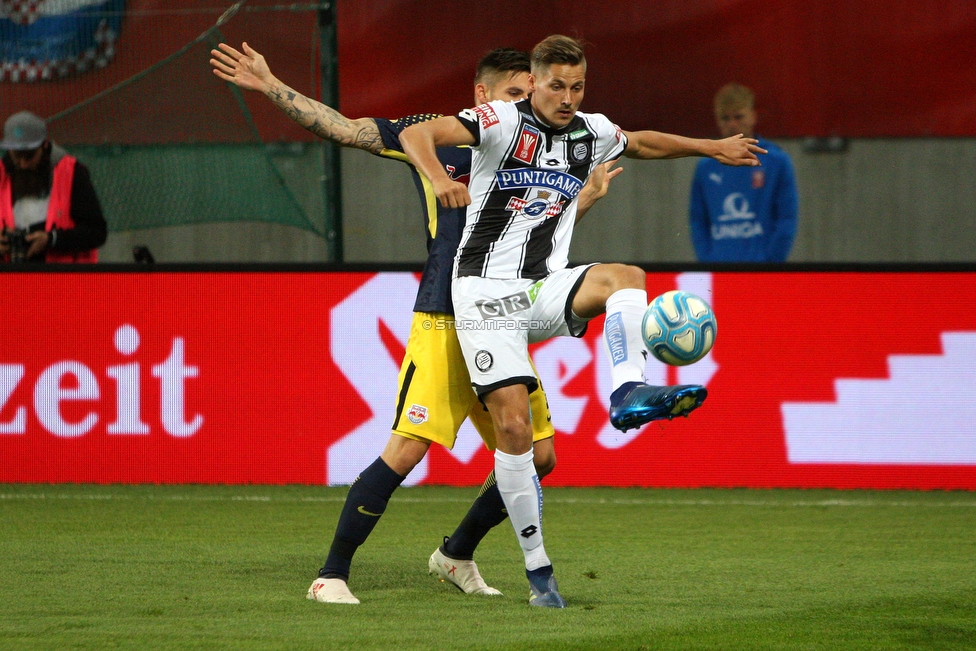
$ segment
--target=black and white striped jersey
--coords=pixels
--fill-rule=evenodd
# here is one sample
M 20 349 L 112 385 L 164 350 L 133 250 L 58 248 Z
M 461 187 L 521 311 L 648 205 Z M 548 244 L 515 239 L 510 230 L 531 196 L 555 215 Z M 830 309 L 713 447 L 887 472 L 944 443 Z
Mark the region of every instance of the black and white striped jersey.
M 454 265 L 454 277 L 475 276 L 503 279 L 540 279 L 568 265 L 568 256 L 577 207 L 576 198 L 595 166 L 620 156 L 628 143 L 625 135 L 603 115 L 578 113 L 567 127 L 555 131 L 534 117 L 529 99 L 513 103 L 497 101 L 462 111 L 457 117 L 475 138 L 469 187 L 472 203 L 468 208 L 465 227 Z

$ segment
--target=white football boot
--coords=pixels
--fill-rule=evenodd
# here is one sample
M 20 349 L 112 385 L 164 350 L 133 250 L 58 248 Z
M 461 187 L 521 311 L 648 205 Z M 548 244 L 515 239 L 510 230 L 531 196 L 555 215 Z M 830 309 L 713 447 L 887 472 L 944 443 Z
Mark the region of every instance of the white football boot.
M 429 574 L 436 576 L 442 582 L 449 582 L 467 594 L 488 595 L 503 595 L 500 591 L 486 584 L 479 572 L 476 563 L 472 560 L 458 560 L 447 557 L 438 547 L 430 557 L 428 565 Z
M 351 592 L 348 588 L 347 583 L 341 579 L 336 578 L 328 579 L 319 577 L 311 585 L 305 598 L 323 603 L 356 604 L 360 604 L 360 602 Z

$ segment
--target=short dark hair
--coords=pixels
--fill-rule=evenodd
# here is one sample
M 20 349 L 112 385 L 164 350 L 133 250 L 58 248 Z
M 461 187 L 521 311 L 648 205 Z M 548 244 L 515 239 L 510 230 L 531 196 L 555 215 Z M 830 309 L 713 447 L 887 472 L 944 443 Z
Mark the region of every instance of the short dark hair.
M 510 76 L 522 72 L 530 73 L 530 61 L 528 53 L 509 47 L 495 49 L 487 53 L 478 63 L 476 68 L 475 83 L 483 83 L 491 86 L 494 82 L 493 78 L 501 73 L 506 73 Z
M 583 45 L 579 40 L 563 35 L 551 35 L 536 45 L 531 54 L 531 67 L 534 74 L 547 70 L 551 65 L 558 64 L 575 66 L 580 65 L 586 66 L 586 62 L 583 50 Z

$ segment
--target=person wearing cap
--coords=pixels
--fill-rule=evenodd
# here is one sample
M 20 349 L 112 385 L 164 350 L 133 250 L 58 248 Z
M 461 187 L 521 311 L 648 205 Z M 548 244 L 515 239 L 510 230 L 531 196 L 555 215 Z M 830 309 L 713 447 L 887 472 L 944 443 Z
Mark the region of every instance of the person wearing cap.
M 45 122 L 33 113 L 22 111 L 8 118 L 5 124 L 0 149 L 5 151 L 0 168 L 0 261 L 8 262 L 22 258 L 34 262 L 69 263 L 97 262 L 97 248 L 103 245 L 107 236 L 107 226 L 87 168 L 62 148 L 49 140 Z M 18 244 L 25 246 L 27 251 L 18 251 Z

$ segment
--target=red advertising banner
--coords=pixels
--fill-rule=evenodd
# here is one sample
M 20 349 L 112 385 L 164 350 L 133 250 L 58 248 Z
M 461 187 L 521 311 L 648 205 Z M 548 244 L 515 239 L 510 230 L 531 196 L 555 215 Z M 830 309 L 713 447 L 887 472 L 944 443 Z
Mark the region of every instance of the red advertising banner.
M 383 450 L 394 415 L 397 373 L 409 330 L 417 279 L 413 273 L 162 271 L 146 272 L 0 273 L 2 343 L 0 347 L 0 482 L 347 484 Z M 650 383 L 700 383 L 708 386 L 710 398 L 690 417 L 620 433 L 608 424 L 609 373 L 601 339 L 602 318 L 594 321 L 583 339 L 559 338 L 534 346 L 533 355 L 554 415 L 558 464 L 546 485 L 815 487 L 976 489 L 976 410 L 971 395 L 976 379 L 976 273 L 844 272 L 653 272 L 647 278 L 649 296 L 680 287 L 709 299 L 718 319 L 718 340 L 708 358 L 680 369 L 650 361 L 645 372 Z M 467 423 L 453 451 L 435 447 L 406 483 L 478 485 L 492 466 L 492 457 Z

